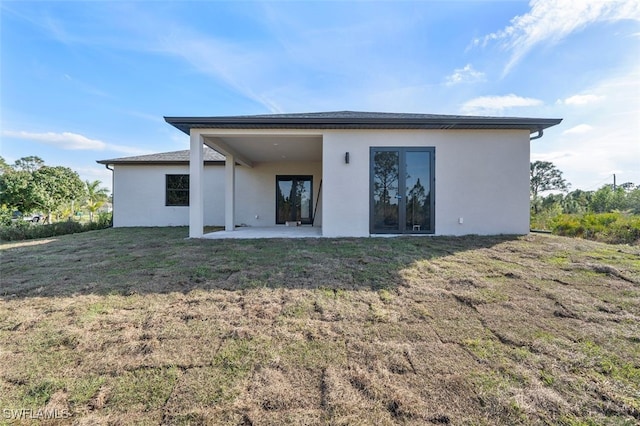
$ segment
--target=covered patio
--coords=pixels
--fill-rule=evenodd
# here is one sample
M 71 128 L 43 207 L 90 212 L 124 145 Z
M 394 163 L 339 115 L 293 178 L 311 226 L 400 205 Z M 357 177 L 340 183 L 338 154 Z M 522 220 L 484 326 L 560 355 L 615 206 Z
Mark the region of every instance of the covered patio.
M 286 238 L 318 238 L 322 237 L 322 232 L 321 227 L 305 226 L 292 226 L 278 225 L 267 227 L 237 227 L 232 231 L 223 230 L 204 234 L 202 238 L 209 239 L 263 239 Z
M 244 227 L 235 227 L 239 221 L 237 208 L 238 196 L 246 196 L 243 191 L 238 192 L 236 167 L 241 166 L 250 170 L 265 164 L 303 164 L 307 162 L 322 162 L 322 135 L 316 131 L 298 130 L 244 130 L 209 128 L 209 129 L 190 129 L 190 194 L 189 225 L 191 238 L 213 238 L 202 234 L 204 213 L 203 194 L 205 190 L 203 180 L 203 146 L 208 146 L 225 156 L 225 168 L 224 221 L 225 229 L 224 234 L 217 232 L 215 238 L 232 238 L 230 235 L 237 233 L 242 234 L 233 238 L 288 238 L 321 236 L 321 227 L 314 228 L 310 235 L 303 235 L 299 229 L 295 231 L 282 226 L 252 227 L 260 230 L 249 231 Z M 274 187 L 269 197 L 275 200 L 276 196 Z M 313 203 L 314 212 L 318 210 Z M 275 218 L 272 223 L 276 225 Z M 259 234 L 264 236 L 252 236 Z

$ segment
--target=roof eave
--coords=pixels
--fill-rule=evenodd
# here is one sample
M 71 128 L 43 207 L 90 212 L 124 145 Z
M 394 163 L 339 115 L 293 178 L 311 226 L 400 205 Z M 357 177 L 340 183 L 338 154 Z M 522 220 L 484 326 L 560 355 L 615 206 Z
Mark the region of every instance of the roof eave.
M 419 118 L 406 118 L 402 119 L 390 118 L 309 118 L 219 117 L 164 117 L 166 122 L 187 134 L 194 128 L 214 128 L 253 129 L 257 128 L 270 129 L 372 129 L 517 129 L 528 130 L 532 133 L 559 124 L 563 119 L 517 118 L 485 117 Z
M 190 161 L 166 161 L 150 160 L 146 161 L 142 160 L 138 161 L 120 161 L 116 159 L 112 160 L 99 160 L 95 161 L 99 164 L 108 165 L 147 165 L 151 164 L 166 165 L 188 165 Z M 225 164 L 225 161 L 215 160 L 205 160 L 204 163 L 206 165 L 221 165 Z

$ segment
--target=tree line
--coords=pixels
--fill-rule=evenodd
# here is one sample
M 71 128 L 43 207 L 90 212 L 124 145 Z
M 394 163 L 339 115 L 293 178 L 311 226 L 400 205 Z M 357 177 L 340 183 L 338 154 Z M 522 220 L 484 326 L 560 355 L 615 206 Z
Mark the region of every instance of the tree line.
M 89 212 L 90 222 L 93 222 L 95 213 L 109 200 L 108 189 L 101 187 L 100 180 L 90 181 L 82 181 L 77 173 L 68 167 L 58 166 L 49 166 L 39 157 L 35 156 L 21 157 L 12 164 L 8 164 L 4 158 L 0 157 L 0 223 L 9 224 L 16 211 L 25 214 L 40 212 L 44 214 L 47 223 L 52 223 L 54 214 L 58 220 L 70 218 L 79 210 L 84 209 Z
M 594 191 L 577 190 L 569 191 L 571 185 L 563 178 L 562 173 L 553 163 L 544 161 L 531 162 L 530 169 L 530 189 L 532 214 L 537 214 L 552 209 L 559 213 L 571 214 L 621 212 L 631 214 L 640 214 L 640 185 L 628 182 L 619 185 L 607 184 Z M 546 191 L 561 191 L 544 196 L 540 194 Z
M 575 236 L 612 243 L 640 244 L 640 185 L 629 182 L 619 185 L 607 184 L 594 191 L 576 190 L 570 191 L 570 185 L 563 177 L 561 171 L 550 162 L 537 161 L 530 164 L 531 229 L 542 230 L 549 230 L 558 235 Z M 546 196 L 541 194 L 547 192 Z

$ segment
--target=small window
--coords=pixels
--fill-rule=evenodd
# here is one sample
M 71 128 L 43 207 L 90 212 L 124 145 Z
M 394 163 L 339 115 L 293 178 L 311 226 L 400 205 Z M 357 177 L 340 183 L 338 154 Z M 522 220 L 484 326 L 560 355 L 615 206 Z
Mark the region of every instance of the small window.
M 166 175 L 166 206 L 189 206 L 189 175 Z

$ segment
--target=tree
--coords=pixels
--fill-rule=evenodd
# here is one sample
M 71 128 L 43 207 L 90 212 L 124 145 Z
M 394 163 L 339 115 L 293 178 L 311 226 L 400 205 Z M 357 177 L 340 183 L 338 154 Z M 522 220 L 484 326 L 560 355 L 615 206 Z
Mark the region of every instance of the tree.
M 87 180 L 85 183 L 86 193 L 85 206 L 89 212 L 90 218 L 90 222 L 93 222 L 94 215 L 100 207 L 102 207 L 108 199 L 108 189 L 100 186 L 102 182 L 98 180 L 91 182 Z
M 30 213 L 38 207 L 31 195 L 33 184 L 33 178 L 32 173 L 25 171 L 18 171 L 10 168 L 0 176 L 0 204 L 8 206 L 11 210 L 17 210 L 24 213 Z
M 30 156 L 28 157 L 23 157 L 15 161 L 13 166 L 7 164 L 4 158 L 0 157 L 0 204 L 5 205 L 14 210 L 17 210 L 23 213 L 29 213 L 38 208 L 39 206 L 31 195 L 34 187 L 33 176 L 33 172 L 44 166 L 44 161 L 40 158 L 36 156 Z
M 579 189 L 570 192 L 563 198 L 562 203 L 562 208 L 564 213 L 572 214 L 585 213 L 589 208 L 591 202 L 591 198 L 593 193 L 589 191 L 583 191 Z
M 33 172 L 45 166 L 44 160 L 37 156 L 29 156 L 27 157 L 23 157 L 15 161 L 13 168 L 16 170 L 22 171 Z
M 48 222 L 51 223 L 51 213 L 66 202 L 84 200 L 85 186 L 76 172 L 69 168 L 60 166 L 52 167 L 46 166 L 41 158 L 34 156 L 19 158 L 12 167 L 8 167 L 0 176 L 0 205 L 4 205 L 12 211 L 18 210 L 23 213 L 32 213 L 38 211 L 42 211 L 47 213 Z
M 632 182 L 626 182 L 620 185 L 619 185 L 624 191 L 629 192 L 634 190 L 640 188 L 640 185 L 636 185 Z
M 538 196 L 541 192 L 553 190 L 567 191 L 570 186 L 562 176 L 562 173 L 553 163 L 545 161 L 535 161 L 530 164 L 530 194 L 535 212 L 538 213 Z
M 2 174 L 12 169 L 11 168 L 11 167 L 1 155 L 0 158 L 0 174 Z
M 627 207 L 633 214 L 640 215 L 640 185 L 634 189 L 628 192 L 626 197 L 627 199 Z
M 47 212 L 48 223 L 51 223 L 51 212 L 57 208 L 65 202 L 72 201 L 83 200 L 85 193 L 85 188 L 84 184 L 77 173 L 69 168 L 61 166 L 51 167 L 43 166 L 32 173 L 33 182 L 31 194 L 36 204 L 43 210 Z
M 540 192 L 551 190 L 557 190 L 564 191 L 568 190 L 570 186 L 562 176 L 562 173 L 553 163 L 544 161 L 536 161 L 530 164 L 530 185 L 531 195 L 535 200 Z
M 590 206 L 590 210 L 595 213 L 603 213 L 610 212 L 614 210 L 625 210 L 626 206 L 626 194 L 624 189 L 619 186 L 614 191 L 613 186 L 614 185 L 608 184 L 595 191 L 592 196 Z

